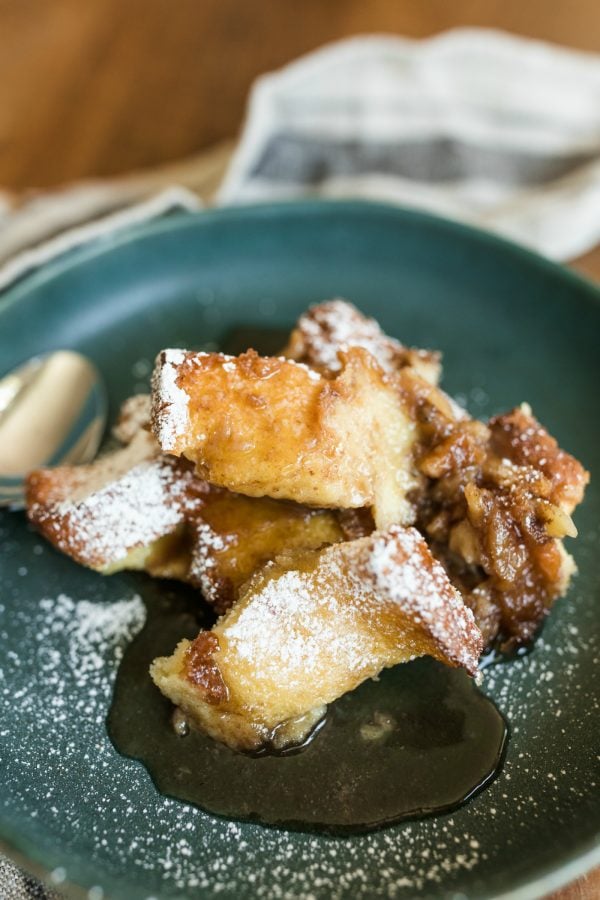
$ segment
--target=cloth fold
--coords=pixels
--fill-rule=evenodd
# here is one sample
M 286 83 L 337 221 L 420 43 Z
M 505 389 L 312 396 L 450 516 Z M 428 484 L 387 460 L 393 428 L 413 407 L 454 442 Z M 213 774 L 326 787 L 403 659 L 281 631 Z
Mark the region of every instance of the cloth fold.
M 98 238 L 115 233 L 144 221 L 178 209 L 192 211 L 200 208 L 200 201 L 191 191 L 179 186 L 173 186 L 144 199 L 126 189 L 116 192 L 108 186 L 91 185 L 62 192 L 49 198 L 39 198 L 14 214 L 0 231 L 0 291 L 26 273 L 75 248 Z
M 313 195 L 333 197 L 364 197 L 421 208 L 495 231 L 557 260 L 569 259 L 593 247 L 600 238 L 600 57 L 486 30 L 462 29 L 421 41 L 385 36 L 361 37 L 330 45 L 258 81 L 252 92 L 246 124 L 238 148 L 218 196 L 220 204 L 245 203 Z

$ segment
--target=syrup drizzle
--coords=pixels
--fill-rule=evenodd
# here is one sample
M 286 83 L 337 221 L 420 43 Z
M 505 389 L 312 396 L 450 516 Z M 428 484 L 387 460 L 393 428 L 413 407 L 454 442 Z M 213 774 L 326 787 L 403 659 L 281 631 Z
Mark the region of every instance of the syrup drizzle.
M 451 811 L 473 796 L 493 779 L 501 767 L 507 736 L 506 723 L 492 702 L 484 696 L 466 673 L 425 658 L 385 671 L 377 682 L 369 681 L 329 706 L 327 716 L 303 747 L 292 753 L 248 755 L 237 753 L 196 731 L 173 727 L 173 708 L 152 683 L 147 672 L 153 657 L 170 653 L 181 637 L 193 638 L 200 627 L 209 628 L 212 623 L 192 589 L 139 576 L 137 586 L 147 605 L 147 623 L 125 652 L 119 671 L 108 721 L 109 734 L 118 751 L 143 762 L 160 792 L 228 818 L 328 833 L 352 833 L 372 830 L 401 820 Z

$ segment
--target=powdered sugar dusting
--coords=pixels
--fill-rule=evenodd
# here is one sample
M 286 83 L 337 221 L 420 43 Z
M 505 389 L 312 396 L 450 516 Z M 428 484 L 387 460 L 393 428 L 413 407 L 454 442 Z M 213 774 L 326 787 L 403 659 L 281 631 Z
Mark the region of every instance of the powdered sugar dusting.
M 393 526 L 387 533 L 376 538 L 368 565 L 375 578 L 376 590 L 410 612 L 411 617 L 430 633 L 444 654 L 464 667 L 473 674 L 477 671 L 478 660 L 483 648 L 483 641 L 472 612 L 465 604 L 459 593 L 451 584 L 443 567 L 429 552 L 422 537 L 416 529 Z
M 69 502 L 75 505 L 119 480 L 123 476 L 128 474 L 137 466 L 159 457 L 159 448 L 151 434 L 139 430 L 127 446 L 101 456 L 92 463 L 85 466 L 70 467 L 66 470 L 61 468 L 49 471 L 47 477 L 53 477 L 53 485 L 50 496 L 60 496 L 61 491 L 65 492 Z M 68 475 L 64 475 L 67 470 Z
M 205 485 L 195 477 L 185 463 L 160 455 L 154 439 L 148 432 L 140 431 L 127 447 L 108 455 L 89 466 L 72 469 L 67 477 L 60 469 L 48 472 L 44 478 L 52 485 L 49 495 L 40 501 L 31 503 L 28 512 L 32 520 L 62 549 L 86 564 L 96 568 L 107 568 L 124 559 L 133 548 L 147 546 L 157 539 L 170 533 L 187 518 L 193 516 L 201 508 Z
M 232 534 L 220 535 L 207 523 L 198 518 L 194 521 L 192 530 L 194 535 L 189 572 L 190 580 L 199 586 L 206 600 L 211 603 L 216 603 L 220 599 L 222 588 L 219 579 L 215 579 L 214 570 L 216 563 L 215 554 L 224 550 L 236 540 Z
M 338 357 L 338 351 L 360 346 L 372 354 L 385 371 L 391 371 L 396 367 L 394 361 L 398 351 L 403 349 L 399 342 L 385 335 L 376 321 L 363 316 L 350 304 L 340 299 L 335 299 L 314 307 L 299 319 L 297 329 L 310 350 L 311 363 L 335 373 L 341 369 L 341 363 Z
M 80 503 L 66 501 L 58 505 L 57 511 L 61 517 L 68 517 L 69 524 L 92 557 L 102 560 L 105 565 L 113 564 L 125 557 L 133 547 L 145 546 L 174 530 L 183 519 L 186 502 L 186 481 L 190 480 L 187 473 L 180 478 L 171 464 L 163 459 L 157 458 L 137 465 L 118 481 L 92 494 Z
M 186 352 L 180 349 L 165 349 L 158 355 L 152 379 L 153 405 L 153 425 L 156 436 L 162 449 L 167 452 L 176 450 L 178 439 L 185 433 L 189 423 L 188 397 L 185 391 L 178 386 L 177 379 L 179 372 L 179 367 L 186 361 Z
M 300 569 L 279 570 L 276 563 L 267 567 L 250 586 L 247 604 L 242 594 L 241 602 L 216 629 L 227 643 L 227 658 L 249 661 L 262 681 L 280 683 L 282 668 L 289 689 L 302 689 L 308 682 L 315 685 L 315 703 L 329 702 L 340 694 L 339 685 L 375 675 L 386 665 L 396 661 L 395 654 L 402 645 L 407 618 L 433 639 L 444 656 L 476 673 L 482 639 L 473 617 L 416 530 L 396 528 L 349 543 L 335 545 L 321 552 L 308 570 Z M 402 615 L 386 619 L 388 631 L 396 627 L 395 646 L 389 649 L 378 641 L 378 625 L 365 626 L 365 616 L 373 623 L 378 622 L 377 608 L 385 609 L 390 602 L 400 607 Z M 330 694 L 328 675 L 333 672 L 335 690 Z M 325 683 L 319 680 L 325 672 Z
M 360 628 L 353 628 L 356 598 L 369 589 L 353 573 L 343 574 L 334 555 L 325 554 L 318 570 L 309 577 L 293 569 L 266 583 L 239 615 L 233 624 L 224 626 L 223 632 L 228 642 L 239 658 L 255 663 L 258 670 L 277 679 L 282 667 L 285 671 L 287 684 L 292 688 L 301 688 L 323 668 L 323 647 L 327 648 L 327 659 L 339 661 L 346 670 L 359 674 L 371 664 L 371 656 Z M 340 602 L 338 584 L 343 578 L 354 578 L 356 590 L 353 604 Z M 319 697 L 314 706 L 334 698 Z M 315 682 L 315 694 L 319 692 L 319 684 Z M 330 583 L 337 578 L 338 585 Z
M 121 658 L 123 649 L 136 632 L 143 626 L 146 616 L 144 604 L 137 594 L 130 599 L 119 600 L 107 605 L 96 604 L 86 599 L 76 601 L 61 593 L 56 599 L 41 599 L 39 606 L 46 615 L 46 628 L 64 630 L 68 639 L 68 651 L 61 661 L 66 664 L 78 687 L 89 687 L 90 676 L 104 666 L 104 653 L 112 651 L 117 660 Z M 53 679 L 59 678 L 60 667 L 55 665 L 58 661 L 54 654 L 42 656 L 41 670 Z M 64 690 L 63 684 L 58 680 L 55 698 L 60 696 Z M 38 640 L 43 641 L 44 628 Z

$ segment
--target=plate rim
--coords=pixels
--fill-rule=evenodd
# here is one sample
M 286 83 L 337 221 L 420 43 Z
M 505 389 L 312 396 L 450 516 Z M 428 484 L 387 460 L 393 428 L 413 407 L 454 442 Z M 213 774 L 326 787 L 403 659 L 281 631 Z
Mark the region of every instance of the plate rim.
M 507 892 L 479 894 L 477 900 L 541 900 L 549 894 L 567 886 L 600 865 L 600 837 L 598 836 L 590 841 L 583 853 L 577 852 L 558 868 L 548 867 L 538 876 Z M 52 879 L 52 874 L 57 867 L 51 868 L 20 849 L 4 837 L 0 835 L 0 853 L 24 872 L 37 878 L 50 889 L 58 891 L 68 900 L 89 900 L 89 891 L 93 884 L 85 885 L 66 879 L 60 882 Z M 125 896 L 118 893 L 104 891 L 102 900 L 126 900 Z M 154 900 L 161 900 L 161 894 L 153 894 Z M 197 892 L 196 897 L 202 898 L 203 894 Z
M 303 199 L 296 200 L 179 211 L 119 229 L 111 234 L 94 237 L 90 242 L 68 250 L 36 269 L 26 272 L 0 291 L 0 317 L 25 294 L 66 271 L 113 250 L 126 246 L 141 238 L 167 234 L 173 231 L 201 226 L 210 227 L 213 223 L 239 218 L 266 218 L 286 216 L 315 216 L 332 213 L 343 213 L 349 216 L 368 214 L 387 216 L 401 221 L 444 229 L 448 232 L 470 239 L 490 248 L 509 253 L 514 257 L 581 290 L 594 302 L 600 302 L 600 285 L 590 278 L 509 239 L 475 226 L 415 208 L 400 206 L 382 202 L 358 199 Z
M 32 271 L 27 272 L 0 291 L 0 324 L 5 314 L 32 291 L 68 271 L 113 251 L 147 237 L 155 237 L 190 228 L 211 227 L 216 223 L 229 220 L 271 220 L 279 218 L 326 217 L 331 214 L 359 217 L 366 215 L 387 217 L 407 226 L 414 225 L 440 229 L 463 240 L 472 241 L 513 258 L 576 289 L 581 296 L 596 304 L 600 303 L 600 286 L 591 279 L 508 239 L 470 225 L 417 209 L 374 201 L 354 199 L 304 199 L 214 208 L 177 212 L 120 229 L 113 234 L 97 237 L 90 242 L 70 250 Z M 507 892 L 480 895 L 480 900 L 535 900 L 566 885 L 600 865 L 600 834 L 596 834 L 557 867 L 551 864 L 541 869 L 540 873 Z M 40 860 L 25 840 L 21 842 L 11 829 L 7 829 L 0 817 L 0 851 L 8 859 L 27 872 L 31 871 L 47 885 L 76 900 L 87 897 L 89 887 L 68 880 L 58 883 L 50 878 L 54 869 Z M 104 894 L 105 900 L 118 900 L 119 894 Z

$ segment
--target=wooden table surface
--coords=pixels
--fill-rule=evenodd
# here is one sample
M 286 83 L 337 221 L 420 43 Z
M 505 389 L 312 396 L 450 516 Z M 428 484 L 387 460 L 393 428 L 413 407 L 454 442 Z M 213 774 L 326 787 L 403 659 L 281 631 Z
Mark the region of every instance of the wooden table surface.
M 600 0 L 410 0 L 194 0 L 0 0 L 0 186 L 20 193 L 81 178 L 111 175 L 180 160 L 235 136 L 242 120 L 248 89 L 254 78 L 328 41 L 355 34 L 386 32 L 421 38 L 458 25 L 494 27 L 588 51 L 600 52 Z M 553 895 L 553 900 L 596 900 L 600 895 L 600 870 Z M 230 150 L 207 154 L 204 193 L 209 194 Z M 572 263 L 587 276 L 600 280 L 600 247 Z

